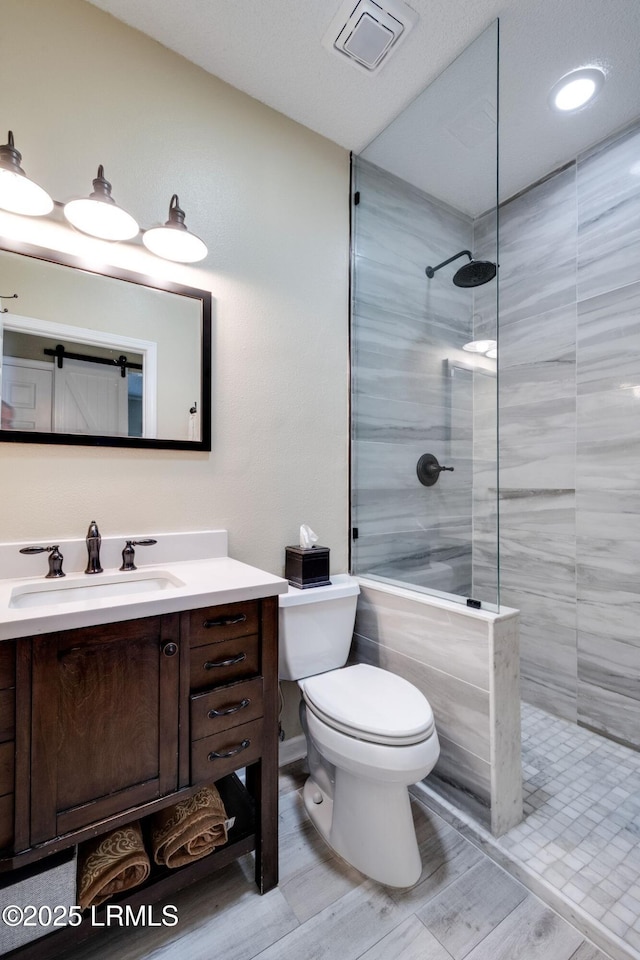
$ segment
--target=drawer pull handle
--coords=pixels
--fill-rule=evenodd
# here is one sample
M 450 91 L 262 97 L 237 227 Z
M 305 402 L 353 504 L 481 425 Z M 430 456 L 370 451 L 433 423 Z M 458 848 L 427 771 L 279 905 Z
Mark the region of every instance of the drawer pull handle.
M 238 664 L 242 662 L 246 659 L 246 653 L 240 653 L 234 657 L 219 661 L 206 661 L 203 667 L 207 670 L 218 668 L 222 668 Z
M 207 629 L 219 626 L 226 626 L 244 622 L 247 618 L 246 614 L 237 614 L 239 615 L 226 616 L 205 620 L 203 623 L 203 627 Z
M 208 713 L 209 720 L 218 717 L 231 715 L 247 707 L 251 702 L 249 698 L 243 698 L 240 702 L 233 706 L 221 710 L 211 709 Z
M 213 751 L 209 753 L 208 760 L 212 761 L 216 759 L 227 759 L 237 755 L 249 747 L 252 742 L 248 739 L 244 739 L 240 744 L 240 745 L 226 752 L 221 752 Z

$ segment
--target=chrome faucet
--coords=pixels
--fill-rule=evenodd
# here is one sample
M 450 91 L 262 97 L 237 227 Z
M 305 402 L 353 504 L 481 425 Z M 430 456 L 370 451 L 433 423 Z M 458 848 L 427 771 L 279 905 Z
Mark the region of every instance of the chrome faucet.
M 92 520 L 89 526 L 86 538 L 86 542 L 88 554 L 88 562 L 85 574 L 96 574 L 104 571 L 100 563 L 100 552 L 101 538 L 96 521 Z

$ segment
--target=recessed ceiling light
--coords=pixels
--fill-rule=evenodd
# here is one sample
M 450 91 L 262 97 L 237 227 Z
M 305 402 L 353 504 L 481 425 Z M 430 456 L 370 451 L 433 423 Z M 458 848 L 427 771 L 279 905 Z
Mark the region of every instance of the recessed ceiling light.
M 598 94 L 604 84 L 605 74 L 600 68 L 590 67 L 575 70 L 562 77 L 553 87 L 550 94 L 550 102 L 555 109 L 561 112 L 568 112 L 577 110 L 584 106 Z

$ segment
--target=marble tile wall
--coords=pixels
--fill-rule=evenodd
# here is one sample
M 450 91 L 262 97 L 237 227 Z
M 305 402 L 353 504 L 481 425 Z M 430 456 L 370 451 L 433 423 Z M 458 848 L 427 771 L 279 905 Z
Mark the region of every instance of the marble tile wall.
M 500 835 L 522 819 L 522 796 L 520 753 L 520 714 L 517 617 L 512 610 L 499 614 L 472 611 L 454 602 L 427 597 L 408 590 L 396 590 L 364 580 L 361 586 L 351 658 L 355 662 L 372 663 L 406 678 L 424 692 L 433 710 L 441 748 L 440 757 L 429 783 L 484 822 L 495 835 Z
M 451 283 L 453 265 L 428 280 L 424 269 L 469 246 L 472 235 L 472 220 L 448 208 L 368 162 L 355 159 L 355 188 L 361 194 L 354 221 L 354 250 L 352 332 L 352 520 L 360 535 L 353 545 L 353 572 L 371 573 L 433 589 L 469 596 L 471 588 L 473 396 L 471 380 L 450 377 L 450 362 L 462 354 L 461 346 L 471 338 L 472 298 Z M 430 489 L 420 484 L 415 473 L 418 458 L 429 451 L 442 463 L 456 467 Z
M 530 703 L 640 747 L 640 481 L 640 176 L 640 127 L 636 127 L 590 151 L 568 167 L 503 207 L 500 220 L 500 554 L 502 602 L 520 609 L 522 691 Z

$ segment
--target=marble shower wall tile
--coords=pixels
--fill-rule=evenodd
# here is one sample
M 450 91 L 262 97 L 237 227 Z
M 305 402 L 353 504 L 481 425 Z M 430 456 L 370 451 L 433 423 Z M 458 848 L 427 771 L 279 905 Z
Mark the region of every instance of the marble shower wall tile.
M 578 367 L 577 387 L 579 395 L 616 390 L 640 383 L 640 282 L 636 282 L 578 303 L 578 339 L 577 343 Z
M 468 447 L 467 456 L 471 457 L 473 440 L 471 410 L 467 410 L 466 417 L 460 408 L 457 417 L 453 417 L 450 405 L 446 404 L 443 397 L 440 403 L 424 404 L 395 400 L 379 396 L 368 396 L 359 394 L 355 399 L 356 411 L 354 430 L 354 439 L 391 444 L 415 443 L 422 440 L 425 444 L 435 443 L 440 445 L 452 443 L 463 449 L 465 440 Z
M 451 344 L 461 346 L 469 337 L 472 319 L 470 299 L 460 297 L 459 289 L 450 284 L 454 293 L 443 287 L 428 286 L 427 278 L 388 264 L 384 264 L 362 257 L 356 257 L 355 278 L 353 287 L 355 310 L 361 313 L 364 307 L 373 307 L 427 324 L 441 342 L 448 339 Z
M 596 490 L 584 490 L 580 484 L 576 492 L 576 534 L 585 544 L 589 539 L 640 540 L 640 511 L 638 507 L 638 494 L 636 488 L 621 490 L 615 484 L 611 487 L 603 486 Z
M 500 522 L 503 527 L 516 533 L 523 539 L 541 534 L 568 540 L 575 538 L 576 530 L 576 495 L 573 488 L 563 489 L 512 489 L 502 486 L 500 493 Z
M 617 140 L 604 145 L 602 149 L 592 151 L 578 162 L 577 171 L 578 223 L 578 299 L 582 300 L 626 285 L 640 279 L 640 259 L 637 254 L 640 237 L 640 191 L 636 166 L 640 155 L 640 128 L 636 127 Z
M 640 507 L 630 505 L 629 497 L 640 482 L 640 432 L 638 428 L 640 409 L 640 324 L 636 318 L 629 319 L 629 301 L 634 303 L 633 309 L 640 308 L 639 292 L 634 284 L 633 296 L 607 294 L 588 303 L 608 304 L 605 310 L 597 308 L 589 312 L 584 324 L 580 315 L 577 415 L 577 488 L 579 497 L 592 500 L 605 490 L 613 499 L 618 491 L 621 495 L 619 512 L 623 512 L 626 503 L 628 512 L 639 515 Z M 622 308 L 619 364 L 620 377 L 614 373 L 615 361 L 611 345 L 614 336 L 611 329 L 615 315 L 611 308 L 616 301 Z M 596 344 L 601 341 L 602 359 L 599 364 L 595 357 Z M 582 368 L 583 355 L 585 359 L 584 374 Z
M 360 192 L 360 201 L 356 219 L 355 250 L 358 255 L 374 261 L 412 272 L 426 280 L 425 267 L 437 264 L 470 244 L 473 226 L 470 218 L 432 198 L 416 188 L 370 163 L 357 159 L 355 163 L 355 189 Z
M 355 632 L 445 673 L 453 671 L 458 678 L 488 692 L 490 688 L 489 655 L 489 643 L 485 622 L 467 615 L 455 617 L 447 610 L 430 605 L 425 613 L 425 604 L 419 601 L 409 601 L 404 597 L 363 586 L 358 601 Z
M 578 680 L 578 722 L 605 735 L 629 744 L 638 744 L 638 700 L 626 697 L 608 690 L 599 685 L 594 685 Z
M 415 532 L 398 531 L 391 534 L 368 535 L 359 528 L 359 535 L 353 546 L 358 568 L 372 574 L 411 584 L 445 592 L 469 595 L 471 580 L 471 559 L 469 549 L 471 534 L 470 524 L 466 518 L 453 518 L 448 521 L 444 520 L 426 530 Z
M 503 406 L 549 401 L 575 397 L 576 387 L 576 303 L 567 304 L 541 315 L 522 320 L 506 325 L 500 332 L 500 401 Z
M 593 634 L 581 630 L 578 637 L 578 651 L 579 655 L 578 676 L 581 681 L 600 687 L 616 694 L 636 700 L 640 700 L 640 661 L 637 644 L 607 635 Z
M 575 723 L 577 719 L 577 629 L 557 623 L 545 625 L 534 620 L 528 622 L 521 610 L 520 642 L 521 656 L 521 687 L 523 699 L 532 704 Z M 575 604 L 571 605 L 575 616 Z
M 448 358 L 434 359 L 434 346 L 423 342 L 402 342 L 397 340 L 388 346 L 385 352 L 365 349 L 361 343 L 355 360 L 352 378 L 352 389 L 355 396 L 383 397 L 390 401 L 401 401 L 421 404 L 428 408 L 444 407 L 452 424 L 457 424 L 459 419 L 470 422 L 473 408 L 473 395 L 471 382 L 464 384 L 457 381 L 452 392 L 449 382 L 452 378 L 446 375 L 445 366 Z
M 409 362 L 408 354 L 416 353 L 409 364 L 412 370 L 434 376 L 442 370 L 442 360 L 449 350 L 449 341 L 433 328 L 422 315 L 412 317 L 366 302 L 355 302 L 353 312 L 352 357 L 356 372 L 361 352 L 374 353 Z M 442 347 L 440 356 L 437 351 L 438 346 Z
M 501 387 L 500 410 L 500 479 L 502 488 L 533 489 L 541 490 L 554 489 L 573 489 L 575 485 L 575 396 L 512 405 L 503 397 Z
M 576 230 L 577 224 L 575 166 L 570 166 L 502 207 L 500 213 L 500 331 L 509 324 L 525 318 L 537 316 L 563 305 L 574 303 L 576 299 Z
M 640 237 L 640 179 L 630 172 L 640 152 L 640 126 L 579 158 L 578 163 L 501 208 L 500 449 L 501 600 L 521 610 L 522 695 L 536 705 L 640 746 L 640 694 L 636 694 L 640 668 L 640 550 L 640 416 L 640 262 L 636 254 Z

